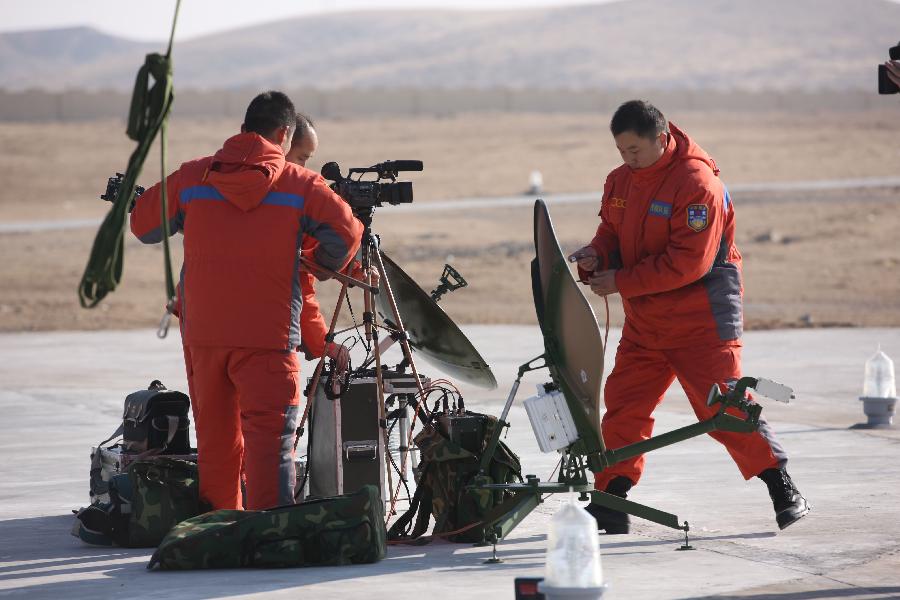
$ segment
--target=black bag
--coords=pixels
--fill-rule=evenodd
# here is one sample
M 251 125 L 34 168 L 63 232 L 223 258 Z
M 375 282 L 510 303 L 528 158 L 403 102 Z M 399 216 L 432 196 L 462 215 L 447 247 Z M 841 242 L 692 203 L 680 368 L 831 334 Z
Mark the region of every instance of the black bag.
M 188 416 L 190 408 L 190 401 L 187 395 L 177 391 L 169 391 L 159 380 L 154 380 L 147 389 L 130 394 L 125 398 L 123 417 L 123 450 L 128 453 L 144 453 L 154 451 L 161 454 L 188 454 L 191 450 L 189 432 L 190 420 Z
M 91 454 L 90 488 L 92 501 L 108 502 L 108 480 L 116 473 L 120 472 L 131 462 L 156 455 L 174 455 L 192 461 L 195 450 L 191 448 L 189 434 L 190 420 L 188 416 L 190 401 L 188 396 L 180 392 L 167 390 L 159 380 L 153 380 L 148 389 L 128 394 L 124 403 L 123 420 L 114 433 L 95 447 Z M 121 444 L 105 449 L 103 445 L 120 436 L 123 438 Z M 104 465 L 104 459 L 114 456 L 113 449 L 118 456 L 114 457 L 115 465 Z

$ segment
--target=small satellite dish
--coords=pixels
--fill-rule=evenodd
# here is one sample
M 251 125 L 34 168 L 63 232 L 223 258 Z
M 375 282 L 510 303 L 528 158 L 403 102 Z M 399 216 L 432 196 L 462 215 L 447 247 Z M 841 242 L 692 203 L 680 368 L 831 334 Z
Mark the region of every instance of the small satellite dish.
M 537 317 L 544 339 L 546 361 L 552 377 L 565 395 L 580 435 L 589 449 L 598 450 L 603 447 L 599 433 L 601 388 L 604 366 L 604 342 L 594 312 L 571 273 L 564 255 L 560 247 L 545 203 L 538 198 L 534 210 L 534 236 L 536 257 L 532 263 L 532 288 Z
M 391 327 L 396 327 L 384 284 L 385 279 L 390 281 L 398 312 L 408 335 L 410 346 L 430 363 L 452 377 L 483 388 L 492 389 L 497 388 L 497 382 L 490 368 L 469 340 L 456 324 L 432 298 L 429 293 L 424 290 L 392 260 L 382 252 L 385 273 L 381 280 L 381 289 L 375 296 L 376 309 L 382 320 Z

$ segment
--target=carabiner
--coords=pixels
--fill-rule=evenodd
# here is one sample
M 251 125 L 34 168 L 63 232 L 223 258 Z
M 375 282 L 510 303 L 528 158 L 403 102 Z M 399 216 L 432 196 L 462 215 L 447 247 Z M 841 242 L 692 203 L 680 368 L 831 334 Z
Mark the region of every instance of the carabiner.
M 175 304 L 175 301 L 173 297 L 167 304 L 165 312 L 162 318 L 161 318 L 157 332 L 157 336 L 159 339 L 163 339 L 167 337 L 169 327 Z

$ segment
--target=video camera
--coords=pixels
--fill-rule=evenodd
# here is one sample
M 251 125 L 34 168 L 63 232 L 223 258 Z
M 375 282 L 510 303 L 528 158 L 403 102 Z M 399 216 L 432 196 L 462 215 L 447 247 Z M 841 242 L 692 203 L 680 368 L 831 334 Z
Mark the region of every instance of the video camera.
M 100 195 L 100 199 L 111 202 L 115 202 L 125 175 L 121 173 L 116 173 L 115 177 L 109 177 L 105 193 Z M 135 189 L 134 197 L 129 205 L 128 212 L 132 210 L 137 197 L 145 192 L 145 188 L 136 184 Z
M 423 171 L 422 161 L 414 160 L 392 160 L 364 168 L 351 168 L 345 178 L 341 173 L 340 166 L 335 162 L 326 163 L 321 170 L 322 177 L 334 182 L 330 187 L 347 202 L 355 212 L 362 211 L 388 204 L 395 205 L 413 202 L 412 182 L 396 180 L 400 171 Z M 373 173 L 378 175 L 376 181 L 362 180 L 362 174 Z M 358 179 L 350 179 L 354 174 L 358 175 Z M 391 181 L 382 182 L 383 178 Z
M 878 66 L 878 94 L 893 94 L 900 93 L 900 87 L 888 78 L 887 68 L 883 63 Z M 892 61 L 896 61 L 900 60 L 900 42 L 898 45 L 890 48 L 889 51 L 889 56 Z

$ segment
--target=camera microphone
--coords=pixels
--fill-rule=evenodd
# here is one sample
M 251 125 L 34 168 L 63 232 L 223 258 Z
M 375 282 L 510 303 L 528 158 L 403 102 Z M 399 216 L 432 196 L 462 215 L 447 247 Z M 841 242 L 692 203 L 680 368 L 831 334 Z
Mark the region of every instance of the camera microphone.
M 403 171 L 423 171 L 423 163 L 419 160 L 390 160 L 363 168 L 354 168 L 350 169 L 350 174 L 369 173 L 377 173 L 381 176 L 390 173 L 397 173 Z
M 390 171 L 394 172 L 405 171 L 423 171 L 423 163 L 419 160 L 390 160 L 373 166 L 372 169 L 379 171 Z

